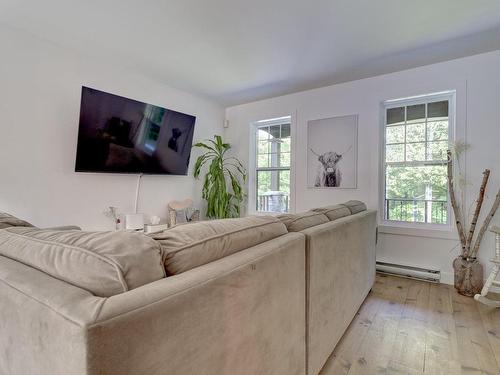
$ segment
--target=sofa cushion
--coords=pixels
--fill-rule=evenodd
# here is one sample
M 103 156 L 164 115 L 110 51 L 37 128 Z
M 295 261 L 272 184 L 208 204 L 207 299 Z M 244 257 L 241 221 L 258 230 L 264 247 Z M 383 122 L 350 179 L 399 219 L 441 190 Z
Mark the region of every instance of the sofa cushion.
M 17 218 L 9 214 L 2 212 L 0 212 L 0 229 L 3 229 L 11 227 L 33 227 L 33 225 L 23 220 Z
M 309 211 L 305 212 L 296 214 L 287 214 L 279 215 L 278 217 L 286 226 L 289 232 L 298 232 L 307 228 L 329 222 L 329 218 L 320 212 Z
M 351 213 L 350 209 L 346 206 L 342 204 L 337 204 L 339 205 L 334 205 L 317 208 L 313 209 L 313 211 L 322 213 L 327 216 L 330 221 L 333 221 L 339 219 L 339 218 L 351 215 Z
M 0 255 L 13 259 L 44 272 L 52 276 L 89 291 L 97 296 L 109 297 L 163 278 L 165 274 L 162 264 L 159 244 L 152 239 L 142 234 L 126 232 L 85 232 L 77 230 L 45 230 L 33 228 L 10 228 L 0 231 Z
M 367 209 L 367 207 L 365 203 L 361 201 L 357 200 L 351 200 L 344 203 L 342 204 L 344 205 L 349 208 L 349 209 L 352 215 L 353 214 L 358 213 L 362 211 L 366 211 Z
M 237 252 L 288 233 L 285 225 L 276 218 L 271 216 L 251 216 L 246 218 L 203 221 L 177 226 L 162 232 L 151 234 L 161 245 L 165 268 L 168 275 L 174 275 L 211 262 Z

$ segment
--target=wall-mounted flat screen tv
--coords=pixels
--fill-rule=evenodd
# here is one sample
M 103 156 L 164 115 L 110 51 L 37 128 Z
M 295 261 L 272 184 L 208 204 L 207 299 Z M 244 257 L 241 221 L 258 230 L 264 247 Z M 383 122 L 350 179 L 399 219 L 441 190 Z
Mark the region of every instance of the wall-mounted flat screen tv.
M 188 167 L 193 138 L 196 117 L 153 105 L 111 94 L 83 86 L 82 90 L 79 129 L 75 171 L 80 172 L 90 172 L 187 175 Z

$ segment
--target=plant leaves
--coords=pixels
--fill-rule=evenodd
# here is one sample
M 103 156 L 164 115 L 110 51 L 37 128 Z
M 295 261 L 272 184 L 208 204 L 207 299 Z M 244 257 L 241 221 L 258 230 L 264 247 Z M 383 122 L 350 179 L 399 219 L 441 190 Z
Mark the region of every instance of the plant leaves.
M 199 142 L 195 144 L 194 143 L 193 147 L 204 148 L 208 149 L 215 152 L 215 149 L 212 147 L 204 143 L 200 142 Z
M 246 180 L 246 171 L 241 162 L 235 157 L 224 158 L 224 155 L 231 147 L 229 143 L 223 143 L 221 135 L 215 135 L 213 139 L 207 141 L 211 144 L 198 143 L 194 146 L 209 150 L 197 158 L 194 169 L 194 176 L 198 178 L 204 165 L 209 164 L 205 176 L 202 191 L 202 198 L 207 201 L 206 217 L 210 218 L 227 218 L 240 216 L 240 207 L 244 200 L 245 196 L 239 177 L 245 182 Z M 235 171 L 229 170 L 234 167 Z

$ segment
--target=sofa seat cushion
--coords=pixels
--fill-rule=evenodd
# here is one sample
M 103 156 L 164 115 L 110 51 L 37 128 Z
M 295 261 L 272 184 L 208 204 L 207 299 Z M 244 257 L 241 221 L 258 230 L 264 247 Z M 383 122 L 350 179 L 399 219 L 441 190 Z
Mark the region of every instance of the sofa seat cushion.
M 9 214 L 2 212 L 0 212 L 0 229 L 3 229 L 11 227 L 33 227 L 33 225 L 23 220 L 17 218 Z
M 326 207 L 317 208 L 313 209 L 314 212 L 318 212 L 322 213 L 327 216 L 330 221 L 333 221 L 339 219 L 339 218 L 351 215 L 351 213 L 350 209 L 346 206 L 342 204 L 337 204 L 339 205 L 324 206 Z
M 54 277 L 86 290 L 97 296 L 104 297 L 112 296 L 160 279 L 166 276 L 163 268 L 159 244 L 152 239 L 142 234 L 126 232 L 85 232 L 77 230 L 45 230 L 33 228 L 8 228 L 0 231 L 0 255 L 13 259 L 44 272 Z
M 344 203 L 342 204 L 347 207 L 348 207 L 351 213 L 352 214 L 353 214 L 368 210 L 367 209 L 367 207 L 365 203 L 361 201 L 357 200 L 351 200 Z
M 251 216 L 245 218 L 233 219 L 211 220 L 181 225 L 152 235 L 161 245 L 165 268 L 168 275 L 175 275 L 216 260 L 288 233 L 285 225 L 276 218 L 271 216 Z
M 298 232 L 311 227 L 329 222 L 329 220 L 327 216 L 320 212 L 309 211 L 305 212 L 296 214 L 287 214 L 279 215 L 278 217 L 286 226 L 289 232 Z

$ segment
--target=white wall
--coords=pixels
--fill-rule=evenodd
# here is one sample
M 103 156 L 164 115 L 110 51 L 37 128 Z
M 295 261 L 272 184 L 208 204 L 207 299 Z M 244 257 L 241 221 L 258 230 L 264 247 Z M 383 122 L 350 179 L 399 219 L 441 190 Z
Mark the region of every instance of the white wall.
M 483 208 L 483 217 L 490 207 L 500 183 L 500 154 L 499 150 L 500 132 L 500 75 L 497 70 L 500 65 L 500 51 L 488 53 L 391 74 L 331 86 L 228 108 L 225 113 L 230 125 L 225 134 L 241 159 L 247 164 L 249 152 L 249 124 L 258 120 L 283 116 L 291 114 L 295 132 L 295 164 L 296 210 L 301 211 L 317 206 L 338 203 L 350 199 L 365 200 L 371 208 L 379 209 L 380 103 L 386 100 L 451 90 L 457 90 L 456 128 L 457 137 L 470 143 L 471 147 L 466 156 L 467 178 L 471 184 L 466 195 L 467 207 L 475 200 L 483 168 L 492 169 L 489 187 Z M 354 190 L 320 190 L 308 189 L 306 185 L 307 136 L 306 125 L 309 120 L 351 114 L 359 114 L 358 165 L 358 188 Z M 419 266 L 429 266 L 441 269 L 444 282 L 452 282 L 451 261 L 458 253 L 456 236 L 454 231 L 447 233 L 437 233 L 408 231 L 398 234 L 381 233 L 377 258 L 382 260 Z M 488 234 L 483 244 L 479 259 L 489 268 L 488 260 L 493 251 L 493 236 Z M 500 223 L 500 213 L 495 220 Z
M 222 133 L 224 110 L 218 105 L 202 98 L 168 87 L 131 71 L 119 68 L 119 58 L 115 67 L 85 57 L 25 33 L 0 26 L 0 211 L 10 212 L 39 226 L 77 224 L 86 229 L 110 229 L 114 224 L 101 213 L 109 206 L 116 206 L 123 212 L 132 212 L 133 208 L 137 176 L 104 174 L 83 174 L 74 172 L 80 101 L 81 86 L 85 85 L 113 93 L 187 113 L 196 115 L 195 141 L 211 137 L 216 133 Z M 166 217 L 166 203 L 172 199 L 195 198 L 197 205 L 201 204 L 200 184 L 190 176 L 143 176 L 139 210 L 144 213 Z M 194 151 L 191 160 L 191 166 L 196 155 Z

